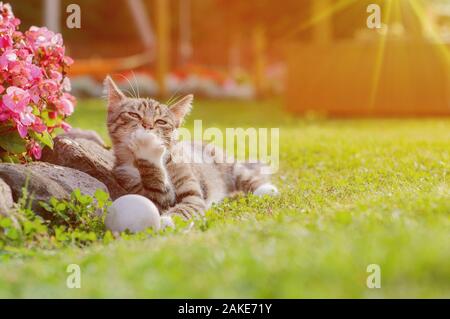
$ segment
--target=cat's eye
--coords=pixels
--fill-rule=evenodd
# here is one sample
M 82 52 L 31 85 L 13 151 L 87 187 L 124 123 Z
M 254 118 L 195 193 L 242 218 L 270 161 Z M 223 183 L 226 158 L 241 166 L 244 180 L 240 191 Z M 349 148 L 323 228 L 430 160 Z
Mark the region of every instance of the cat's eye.
M 161 119 L 160 119 L 156 121 L 155 124 L 160 125 L 166 125 L 167 123 L 167 122 Z
M 139 114 L 132 112 L 131 112 L 126 113 L 131 117 L 135 119 L 141 119 L 141 116 Z

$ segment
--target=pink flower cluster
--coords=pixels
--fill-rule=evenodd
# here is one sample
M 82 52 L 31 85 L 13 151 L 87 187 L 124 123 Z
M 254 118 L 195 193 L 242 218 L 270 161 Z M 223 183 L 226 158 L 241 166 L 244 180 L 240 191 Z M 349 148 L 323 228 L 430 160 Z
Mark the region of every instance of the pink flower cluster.
M 6 134 L 10 137 L 11 132 L 17 133 L 23 142 L 26 150 L 26 155 L 39 159 L 41 155 L 41 149 L 45 145 L 43 136 L 50 136 L 56 128 L 70 129 L 64 121 L 74 110 L 75 98 L 66 92 L 70 91 L 70 81 L 65 75 L 65 71 L 74 61 L 65 55 L 65 49 L 61 35 L 54 33 L 46 28 L 31 27 L 25 34 L 18 30 L 20 22 L 13 14 L 10 5 L 0 2 L 0 141 L 0 153 L 11 152 L 2 144 L 1 136 Z M 21 154 L 11 154 L 17 156 Z

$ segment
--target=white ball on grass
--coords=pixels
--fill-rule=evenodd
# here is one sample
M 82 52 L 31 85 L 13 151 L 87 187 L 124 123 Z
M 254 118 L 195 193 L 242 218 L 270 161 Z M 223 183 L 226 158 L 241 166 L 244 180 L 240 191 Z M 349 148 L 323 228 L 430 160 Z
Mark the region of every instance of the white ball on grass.
M 122 232 L 128 230 L 133 233 L 143 231 L 151 227 L 155 231 L 161 230 L 161 218 L 158 209 L 150 199 L 139 195 L 126 195 L 115 200 L 108 210 L 108 213 L 105 222 L 106 228 L 114 233 L 117 232 Z

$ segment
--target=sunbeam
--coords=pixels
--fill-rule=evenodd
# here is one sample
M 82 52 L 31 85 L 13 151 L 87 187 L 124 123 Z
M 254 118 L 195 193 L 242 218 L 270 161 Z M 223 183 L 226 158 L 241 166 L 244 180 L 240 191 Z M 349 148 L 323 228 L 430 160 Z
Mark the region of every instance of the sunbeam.
M 306 21 L 300 24 L 295 28 L 290 31 L 284 38 L 288 38 L 317 24 L 323 21 L 323 20 L 332 16 L 338 12 L 346 8 L 358 0 L 340 0 L 332 4 L 324 7 L 319 13 L 314 15 Z
M 387 30 L 381 35 L 376 56 L 375 64 L 373 73 L 371 93 L 370 95 L 369 104 L 370 109 L 374 108 L 376 96 L 378 89 L 381 72 L 382 67 L 385 53 L 387 39 L 389 30 L 389 26 L 391 19 L 392 5 L 392 1 L 388 0 L 386 3 L 386 12 L 385 19 Z
M 444 59 L 446 64 L 450 67 L 450 53 L 448 47 L 444 43 L 440 37 L 434 26 L 431 22 L 426 15 L 423 5 L 420 1 L 416 0 L 410 0 L 409 3 L 415 14 L 418 18 L 423 28 L 428 31 L 429 35 L 436 45 L 439 52 Z

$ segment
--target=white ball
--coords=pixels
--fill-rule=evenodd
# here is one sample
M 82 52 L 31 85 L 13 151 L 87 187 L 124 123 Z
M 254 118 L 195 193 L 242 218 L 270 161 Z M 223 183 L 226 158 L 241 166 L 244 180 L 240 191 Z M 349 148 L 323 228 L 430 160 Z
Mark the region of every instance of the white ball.
M 108 210 L 108 214 L 105 220 L 105 224 L 108 230 L 115 232 L 122 232 L 128 229 L 132 233 L 143 231 L 149 228 L 153 228 L 154 232 L 160 230 L 161 226 L 161 218 L 158 209 L 150 199 L 139 195 L 126 195 L 115 200 Z

